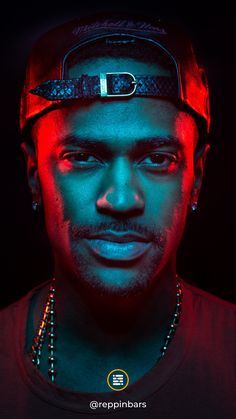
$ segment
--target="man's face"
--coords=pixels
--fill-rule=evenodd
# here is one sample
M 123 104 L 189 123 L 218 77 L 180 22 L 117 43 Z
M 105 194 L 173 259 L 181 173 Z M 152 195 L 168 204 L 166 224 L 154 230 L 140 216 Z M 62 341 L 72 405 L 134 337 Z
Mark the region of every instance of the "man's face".
M 52 111 L 40 118 L 33 128 L 33 136 L 36 140 L 37 169 L 48 234 L 58 269 L 62 268 L 77 278 L 79 284 L 87 285 L 94 292 L 124 295 L 144 290 L 151 286 L 159 272 L 174 260 L 176 251 L 182 236 L 195 178 L 194 173 L 194 150 L 197 138 L 196 124 L 191 116 L 179 110 L 170 102 L 147 98 L 134 98 L 126 100 L 105 100 L 72 104 L 66 107 Z M 125 71 L 140 74 L 144 72 L 143 65 L 134 62 L 125 67 Z M 80 70 L 89 73 L 88 68 Z M 147 66 L 145 74 L 151 69 Z

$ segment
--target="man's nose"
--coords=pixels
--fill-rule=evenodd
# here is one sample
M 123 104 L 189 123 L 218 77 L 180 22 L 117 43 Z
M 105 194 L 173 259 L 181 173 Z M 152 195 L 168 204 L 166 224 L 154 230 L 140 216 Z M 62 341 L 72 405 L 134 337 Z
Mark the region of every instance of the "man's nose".
M 116 215 L 124 215 L 130 213 L 141 214 L 144 209 L 144 199 L 135 174 L 135 170 L 127 159 L 121 157 L 111 164 L 103 180 L 96 204 L 97 210 L 100 212 L 104 212 Z

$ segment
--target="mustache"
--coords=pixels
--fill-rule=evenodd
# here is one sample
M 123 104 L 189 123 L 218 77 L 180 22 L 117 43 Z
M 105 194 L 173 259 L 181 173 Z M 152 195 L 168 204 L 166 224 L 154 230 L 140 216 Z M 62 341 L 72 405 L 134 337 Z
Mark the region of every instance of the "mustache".
M 121 220 L 123 221 L 102 222 L 95 225 L 75 225 L 71 226 L 71 236 L 73 240 L 84 239 L 89 238 L 93 236 L 98 234 L 102 234 L 108 231 L 119 232 L 123 232 L 127 231 L 127 232 L 135 234 L 136 233 L 141 235 L 145 237 L 149 241 L 156 243 L 159 247 L 163 247 L 165 243 L 165 239 L 166 235 L 164 235 L 163 230 L 151 228 L 151 227 L 138 224 L 131 221 Z

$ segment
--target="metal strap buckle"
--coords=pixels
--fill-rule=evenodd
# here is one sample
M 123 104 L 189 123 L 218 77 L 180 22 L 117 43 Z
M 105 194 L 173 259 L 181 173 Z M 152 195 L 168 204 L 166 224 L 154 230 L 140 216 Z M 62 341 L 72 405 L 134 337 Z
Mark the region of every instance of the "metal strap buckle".
M 135 93 L 137 86 L 137 82 L 133 74 L 132 74 L 128 72 L 112 72 L 108 73 L 100 73 L 100 96 L 103 97 L 125 97 L 133 95 Z M 133 85 L 132 91 L 128 93 L 122 94 L 116 93 L 118 94 L 109 94 L 108 90 L 107 81 L 107 75 L 127 75 L 131 77 L 131 81 L 130 84 Z

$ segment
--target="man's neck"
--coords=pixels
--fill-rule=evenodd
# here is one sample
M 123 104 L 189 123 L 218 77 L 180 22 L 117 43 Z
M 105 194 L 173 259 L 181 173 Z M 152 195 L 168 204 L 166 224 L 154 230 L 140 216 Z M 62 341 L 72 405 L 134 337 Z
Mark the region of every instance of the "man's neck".
M 163 331 L 166 327 L 174 310 L 176 301 L 176 275 L 172 265 L 159 274 L 153 287 L 142 293 L 131 295 L 122 296 L 109 294 L 105 295 L 96 294 L 96 292 L 91 293 L 87 293 L 78 289 L 69 281 L 66 282 L 59 272 L 56 278 L 56 295 L 57 325 L 65 339 L 76 342 L 77 340 L 86 342 L 91 347 L 96 347 L 113 343 L 117 348 L 125 344 L 134 346 L 135 342 L 138 344 L 140 340 L 152 338 L 153 336 L 162 335 Z
M 162 273 L 156 280 L 156 286 L 144 296 L 136 296 L 136 298 L 117 299 L 112 302 L 100 297 L 89 300 L 75 290 L 69 281 L 65 282 L 64 277 L 56 276 L 56 315 L 57 329 L 56 355 L 63 369 L 57 380 L 60 385 L 79 391 L 107 391 L 106 381 L 103 377 L 106 371 L 110 371 L 118 366 L 129 372 L 132 383 L 142 377 L 156 362 L 160 354 L 160 350 L 165 340 L 176 303 L 176 281 L 175 272 L 170 269 Z M 44 293 L 39 300 L 39 304 L 35 306 L 34 320 L 36 324 L 42 314 L 42 309 L 48 295 Z M 45 352 L 43 367 L 45 376 L 47 374 L 47 356 Z M 90 381 L 90 372 L 93 368 L 93 376 Z M 79 377 L 83 377 L 81 382 Z

